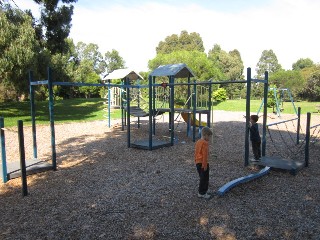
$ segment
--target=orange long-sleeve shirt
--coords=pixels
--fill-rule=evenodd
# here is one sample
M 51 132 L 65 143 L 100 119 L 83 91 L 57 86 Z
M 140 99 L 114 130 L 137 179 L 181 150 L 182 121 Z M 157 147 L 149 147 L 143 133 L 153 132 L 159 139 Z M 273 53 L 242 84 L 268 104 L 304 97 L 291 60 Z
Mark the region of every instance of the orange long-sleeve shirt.
M 208 164 L 209 152 L 209 142 L 203 139 L 199 139 L 196 143 L 195 148 L 195 162 L 196 164 L 200 163 L 202 164 L 202 168 L 206 168 Z

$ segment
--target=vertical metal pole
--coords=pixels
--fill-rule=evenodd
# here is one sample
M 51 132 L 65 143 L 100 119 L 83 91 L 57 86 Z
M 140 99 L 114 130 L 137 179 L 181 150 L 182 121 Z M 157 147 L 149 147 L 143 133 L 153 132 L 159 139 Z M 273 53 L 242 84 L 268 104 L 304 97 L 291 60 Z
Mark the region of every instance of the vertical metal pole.
M 35 112 L 35 108 L 34 91 L 34 87 L 31 83 L 33 82 L 33 72 L 31 71 L 29 71 L 29 82 L 30 100 L 31 113 L 32 127 L 33 145 L 33 155 L 36 160 L 37 158 L 37 148 L 36 131 L 36 127 Z
M 250 105 L 251 87 L 251 68 L 247 68 L 247 85 L 246 104 L 246 115 L 245 134 L 245 164 L 243 165 L 248 166 L 249 164 L 249 130 L 250 112 Z
M 136 91 L 137 91 L 138 101 L 137 99 L 138 103 L 138 107 L 140 108 L 140 104 L 141 106 L 140 101 L 141 92 L 140 89 L 140 80 L 138 79 L 137 81 L 138 87 Z M 140 117 L 138 117 L 138 128 L 140 128 Z
M 110 129 L 111 125 L 111 109 L 110 111 L 111 105 L 111 93 L 110 84 L 110 80 L 108 80 L 108 86 L 109 84 L 108 89 L 108 126 Z
M 188 81 L 187 92 L 188 100 L 187 105 L 187 109 L 190 109 L 191 104 L 191 100 L 190 102 L 191 99 L 189 99 L 190 97 L 191 92 L 190 83 L 190 76 L 189 74 Z M 191 121 L 190 114 L 188 114 L 187 125 L 187 136 L 189 136 L 191 126 L 189 125 L 191 125 Z
M 149 96 L 152 96 L 152 108 L 149 108 L 149 115 L 153 116 L 152 117 L 152 119 L 153 135 L 157 134 L 155 133 L 156 129 L 156 118 L 154 112 L 156 108 L 156 87 L 154 86 L 155 82 L 155 77 L 152 77 L 152 95 Z
M 194 82 L 194 89 L 193 87 L 194 93 L 192 97 L 193 99 L 193 115 L 192 113 L 193 117 L 193 142 L 197 141 L 196 140 L 196 115 L 197 99 L 197 87 L 195 79 Z
M 51 75 L 52 75 L 52 71 L 50 67 L 48 69 L 48 81 L 49 99 L 49 108 L 50 120 L 51 138 L 52 157 L 52 166 L 54 171 L 58 170 L 57 169 L 56 158 L 56 154 L 55 137 L 54 118 L 54 106 L 53 91 Z
M 264 91 L 263 108 L 263 118 L 262 141 L 262 156 L 265 156 L 266 150 L 266 135 L 267 115 L 267 108 L 268 90 L 269 89 L 268 82 L 268 73 L 266 70 L 264 81 L 265 79 L 264 86 Z
M 297 133 L 296 140 L 297 138 L 296 143 L 298 145 L 300 141 L 300 136 L 301 120 L 301 107 L 298 107 L 297 117 L 298 115 L 297 124 L 297 131 L 296 131 Z
M 129 86 L 130 83 L 128 78 L 126 76 L 125 80 L 127 97 L 127 102 L 126 100 L 127 104 L 127 147 L 130 148 L 131 137 L 130 133 L 131 129 L 130 112 L 130 100 L 131 102 L 130 95 L 130 90 L 131 90 Z
M 310 126 L 311 118 L 311 114 L 309 111 L 307 114 L 306 134 L 306 138 L 305 153 L 305 167 L 308 167 L 309 165 L 309 153 L 310 137 Z
M 2 168 L 2 177 L 3 183 L 6 183 L 8 181 L 7 170 L 6 156 L 5 139 L 5 134 L 3 129 L 4 127 L 4 118 L 2 117 L 0 117 L 0 134 L 1 146 L 1 150 Z
M 175 145 L 174 144 L 175 131 L 174 126 L 174 95 L 175 97 L 174 90 L 174 76 L 170 76 L 169 79 L 171 92 L 170 90 L 170 110 L 171 114 L 170 119 L 171 125 L 170 123 L 171 135 L 171 146 Z
M 121 130 L 124 131 L 125 122 L 124 121 L 124 94 L 125 96 L 123 85 L 123 80 L 121 83 L 122 86 L 121 87 L 120 97 L 121 105 L 121 126 L 122 126 Z
M 153 104 L 152 93 L 153 95 L 153 88 L 152 90 L 153 82 L 153 78 L 150 74 L 148 78 L 149 82 L 149 150 L 152 150 L 152 142 L 153 126 L 153 117 L 151 113 L 152 108 Z
M 18 120 L 18 136 L 19 144 L 20 162 L 21 175 L 22 187 L 22 192 L 23 196 L 27 196 L 28 195 L 27 182 L 26 166 L 25 159 L 25 154 L 24 139 L 23 126 L 23 122 L 22 120 Z

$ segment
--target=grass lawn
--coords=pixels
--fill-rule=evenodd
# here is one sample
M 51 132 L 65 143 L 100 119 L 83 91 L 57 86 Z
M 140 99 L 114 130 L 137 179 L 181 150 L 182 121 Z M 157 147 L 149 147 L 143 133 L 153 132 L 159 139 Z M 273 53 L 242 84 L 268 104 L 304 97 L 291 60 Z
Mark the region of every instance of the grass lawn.
M 107 119 L 103 116 L 107 113 L 103 110 L 104 108 L 103 99 L 71 99 L 67 100 L 61 100 L 55 101 L 54 112 L 54 118 L 56 123 L 69 122 L 90 121 Z M 15 103 L 0 103 L 0 116 L 5 117 L 5 126 L 7 127 L 16 126 L 18 120 L 23 120 L 25 125 L 31 125 L 30 106 L 30 102 L 21 102 Z M 241 100 L 229 100 L 225 102 L 217 103 L 213 103 L 213 110 L 238 111 L 245 111 L 245 99 Z M 49 116 L 48 101 L 36 102 L 35 106 L 36 110 L 36 120 L 37 124 L 48 124 L 49 120 Z M 319 102 L 297 102 L 295 104 L 296 108 L 301 106 L 302 114 L 306 114 L 308 112 L 314 113 L 316 110 L 315 106 L 320 104 Z M 284 109 L 282 113 L 294 113 L 294 109 L 291 102 L 284 102 L 283 109 Z M 251 112 L 258 111 L 262 101 L 260 100 L 251 100 Z M 111 117 L 113 119 L 120 118 L 121 114 L 119 109 L 115 110 L 112 110 Z M 271 112 L 272 108 L 267 110 Z

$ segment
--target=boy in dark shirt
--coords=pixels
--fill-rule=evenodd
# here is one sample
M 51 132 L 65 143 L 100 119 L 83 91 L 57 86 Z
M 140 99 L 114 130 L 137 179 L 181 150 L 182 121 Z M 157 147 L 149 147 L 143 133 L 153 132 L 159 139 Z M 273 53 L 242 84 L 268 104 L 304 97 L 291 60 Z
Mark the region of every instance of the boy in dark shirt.
M 252 145 L 252 149 L 254 157 L 254 160 L 252 161 L 259 161 L 261 158 L 261 138 L 260 136 L 257 122 L 259 118 L 258 115 L 251 115 L 250 118 L 250 125 L 251 125 L 249 129 L 250 133 L 250 138 Z

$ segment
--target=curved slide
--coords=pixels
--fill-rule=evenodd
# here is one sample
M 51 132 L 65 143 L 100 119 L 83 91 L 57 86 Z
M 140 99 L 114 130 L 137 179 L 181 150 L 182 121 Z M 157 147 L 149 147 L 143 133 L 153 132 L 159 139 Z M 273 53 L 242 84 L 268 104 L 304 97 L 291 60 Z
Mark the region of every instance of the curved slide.
M 242 183 L 244 183 L 255 179 L 261 177 L 265 175 L 270 172 L 270 167 L 265 167 L 257 173 L 252 174 L 242 177 L 239 178 L 231 181 L 224 185 L 219 189 L 217 193 L 221 196 L 225 194 L 228 191 L 234 187 Z
M 190 114 L 191 116 L 191 125 L 195 124 L 194 123 L 194 115 L 193 113 L 187 113 L 181 112 L 181 115 L 185 122 L 188 122 L 188 115 Z M 207 123 L 202 121 L 201 122 L 200 124 L 199 120 L 195 119 L 195 123 L 196 127 L 203 126 L 201 127 L 207 126 Z

